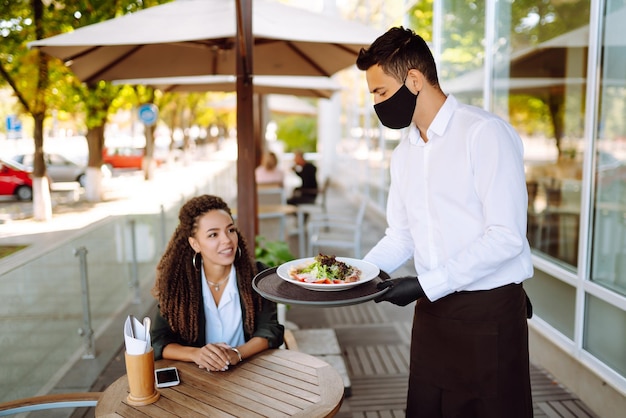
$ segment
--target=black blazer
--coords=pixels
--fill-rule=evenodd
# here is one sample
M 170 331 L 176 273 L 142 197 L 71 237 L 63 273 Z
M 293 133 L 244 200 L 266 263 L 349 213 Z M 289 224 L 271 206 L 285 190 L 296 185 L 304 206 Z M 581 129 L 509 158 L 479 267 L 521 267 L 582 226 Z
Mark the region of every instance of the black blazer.
M 155 360 L 161 359 L 163 350 L 166 345 L 173 343 L 196 347 L 201 347 L 205 345 L 206 335 L 205 329 L 206 325 L 203 303 L 200 303 L 198 315 L 199 321 L 199 334 L 197 340 L 190 343 L 183 341 L 179 334 L 173 332 L 170 327 L 168 322 L 161 314 L 159 309 L 153 321 L 151 332 L 151 339 Z M 277 316 L 277 305 L 273 302 L 263 298 L 262 308 L 255 319 L 255 331 L 251 334 L 247 333 L 244 328 L 244 337 L 247 342 L 253 337 L 262 337 L 267 339 L 269 344 L 269 348 L 279 348 L 283 343 L 284 339 L 284 326 L 279 324 Z M 245 310 L 243 304 L 241 305 L 244 324 L 246 319 L 247 315 L 254 314 Z M 260 263 L 257 262 L 258 272 L 268 268 Z

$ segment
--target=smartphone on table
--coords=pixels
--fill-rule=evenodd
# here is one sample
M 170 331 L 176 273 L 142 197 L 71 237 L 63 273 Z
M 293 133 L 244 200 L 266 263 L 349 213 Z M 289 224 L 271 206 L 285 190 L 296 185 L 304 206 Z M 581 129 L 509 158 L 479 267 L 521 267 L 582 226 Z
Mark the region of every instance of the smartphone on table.
M 176 367 L 169 367 L 165 368 L 157 369 L 156 368 L 155 373 L 156 384 L 157 388 L 164 388 L 174 386 L 180 383 L 179 375 Z

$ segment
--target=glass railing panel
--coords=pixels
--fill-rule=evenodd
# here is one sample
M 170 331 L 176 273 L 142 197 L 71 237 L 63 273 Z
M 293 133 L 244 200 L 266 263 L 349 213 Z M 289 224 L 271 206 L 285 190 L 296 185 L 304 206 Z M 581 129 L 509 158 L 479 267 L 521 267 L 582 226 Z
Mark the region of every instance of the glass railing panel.
M 85 327 L 83 289 L 83 276 L 88 286 L 90 329 L 97 334 L 99 329 L 110 326 L 109 320 L 125 308 L 130 314 L 139 294 L 137 288 L 151 287 L 155 279 L 156 266 L 170 237 L 178 223 L 178 212 L 181 205 L 192 196 L 203 193 L 217 194 L 233 202 L 236 197 L 236 163 L 232 161 L 212 161 L 204 179 L 194 181 L 197 185 L 191 188 L 181 187 L 180 198 L 152 209 L 147 213 L 136 213 L 108 218 L 77 231 L 68 231 L 56 245 L 27 248 L 11 256 L 19 258 L 17 263 L 11 263 L 12 268 L 0 268 L 0 340 L 0 375 L 0 402 L 42 394 L 42 390 L 53 387 L 61 372 L 86 353 L 85 339 L 77 331 Z M 119 324 L 122 345 L 122 324 Z

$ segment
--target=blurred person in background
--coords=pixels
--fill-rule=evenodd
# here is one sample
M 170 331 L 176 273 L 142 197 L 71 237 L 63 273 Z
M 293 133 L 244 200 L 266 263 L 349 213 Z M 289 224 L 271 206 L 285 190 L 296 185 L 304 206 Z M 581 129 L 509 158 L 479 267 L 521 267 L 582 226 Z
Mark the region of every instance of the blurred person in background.
M 288 204 L 296 205 L 301 204 L 308 204 L 315 203 L 318 194 L 317 167 L 312 163 L 305 160 L 303 152 L 298 150 L 294 152 L 294 162 L 293 171 L 301 178 L 301 186 L 294 189 L 293 195 L 287 200 Z
M 278 187 L 283 187 L 285 174 L 278 165 L 278 158 L 274 152 L 269 151 L 264 153 L 262 157 L 261 163 L 255 170 L 256 183 L 259 185 L 275 185 Z

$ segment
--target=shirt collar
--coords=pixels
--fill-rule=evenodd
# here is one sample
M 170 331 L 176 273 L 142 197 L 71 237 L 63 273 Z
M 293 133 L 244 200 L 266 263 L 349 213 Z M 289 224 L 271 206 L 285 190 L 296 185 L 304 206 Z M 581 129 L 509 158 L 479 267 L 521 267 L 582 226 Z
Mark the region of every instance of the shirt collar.
M 436 136 L 440 137 L 444 135 L 446 129 L 450 122 L 451 118 L 458 106 L 458 102 L 454 96 L 450 94 L 442 106 L 437 113 L 431 124 L 428 129 L 429 134 L 429 138 Z M 435 135 L 430 135 L 432 133 Z
M 409 127 L 408 134 L 408 138 L 411 145 L 424 145 L 424 141 L 422 139 L 419 131 L 414 123 L 410 123 L 412 124 Z
M 229 275 L 229 279 L 227 285 L 225 289 L 225 294 L 227 291 L 230 295 L 231 294 L 237 293 L 238 289 L 237 284 L 236 269 L 234 264 L 233 264 L 230 271 Z
M 454 96 L 450 94 L 438 112 L 428 128 L 427 133 L 430 139 L 443 136 L 455 110 L 458 106 L 458 102 Z M 421 136 L 419 131 L 415 125 L 411 124 L 409 128 L 408 135 L 409 142 L 413 145 L 423 145 L 425 144 Z
M 230 271 L 228 280 L 220 301 L 220 306 L 234 299 L 234 298 L 238 293 L 236 269 L 233 263 Z M 203 267 L 201 270 L 203 295 L 206 301 L 211 301 L 212 305 L 206 305 L 210 309 L 215 305 L 213 297 L 211 292 L 206 281 L 206 278 Z

